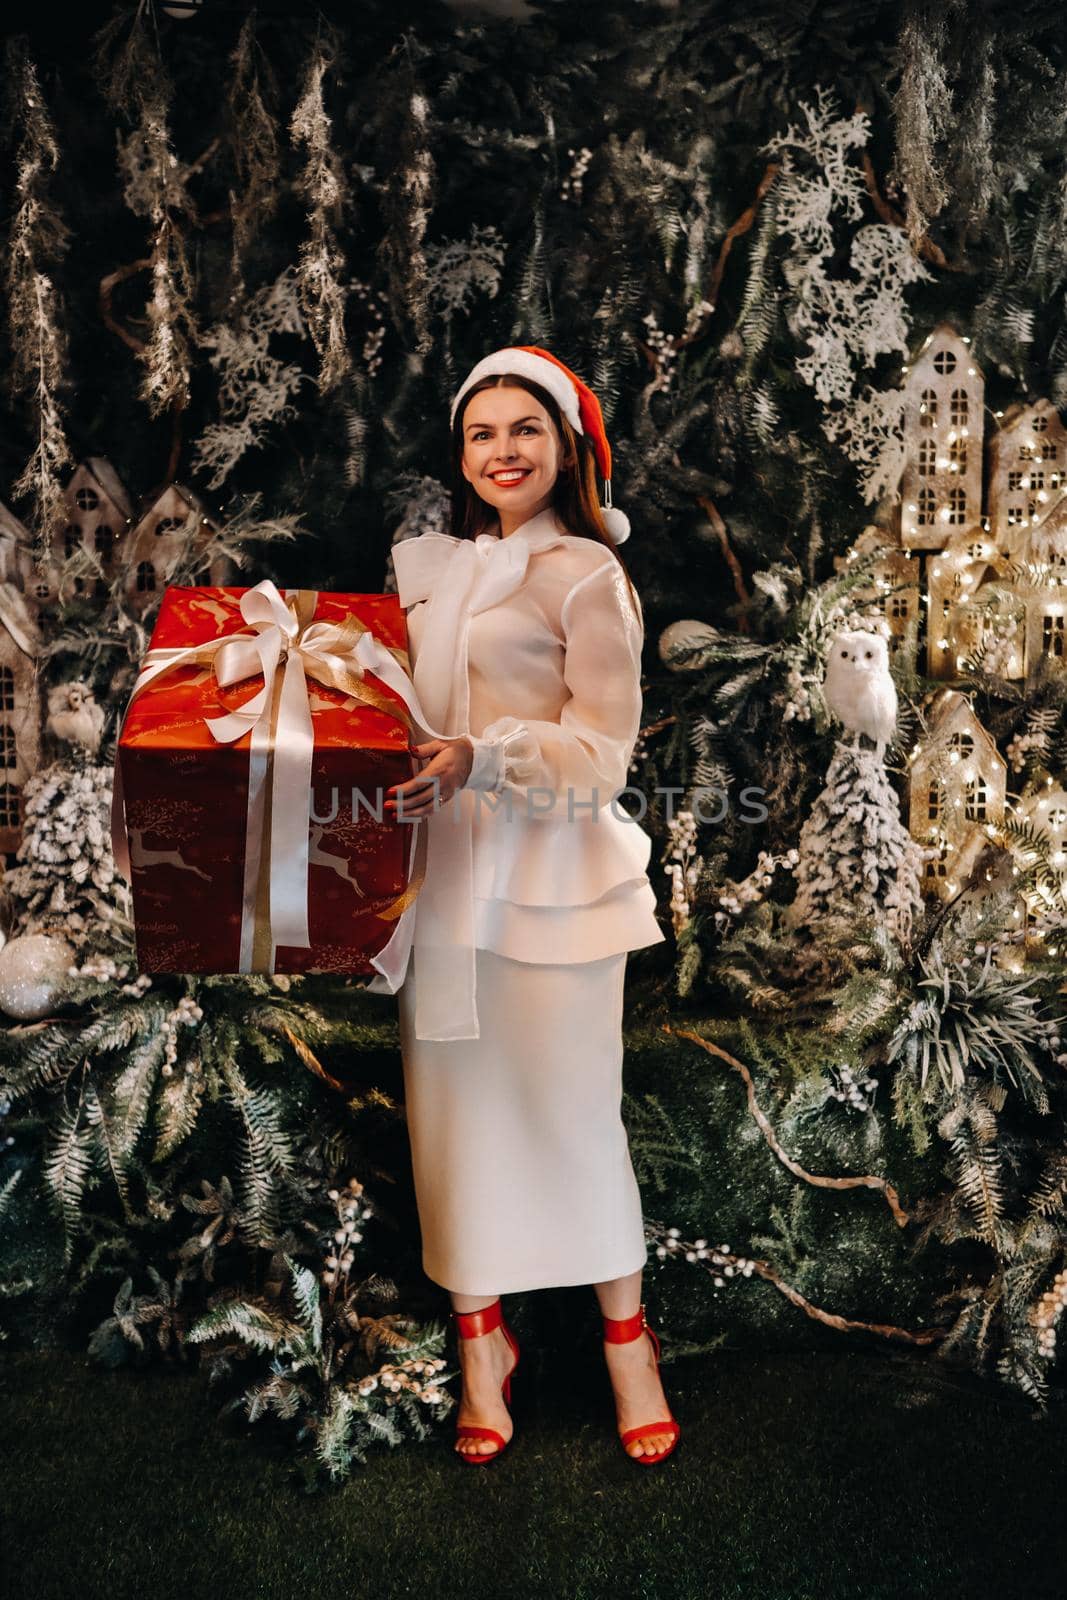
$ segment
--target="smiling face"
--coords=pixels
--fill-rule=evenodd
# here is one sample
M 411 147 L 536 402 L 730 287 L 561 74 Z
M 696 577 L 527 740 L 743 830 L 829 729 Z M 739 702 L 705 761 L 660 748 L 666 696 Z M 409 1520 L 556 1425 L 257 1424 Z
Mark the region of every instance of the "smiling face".
M 463 420 L 463 453 L 461 463 L 463 474 L 479 497 L 499 513 L 503 536 L 551 505 L 562 456 L 562 443 L 553 422 L 543 405 L 525 389 L 508 386 L 495 386 L 476 393 L 467 405 Z

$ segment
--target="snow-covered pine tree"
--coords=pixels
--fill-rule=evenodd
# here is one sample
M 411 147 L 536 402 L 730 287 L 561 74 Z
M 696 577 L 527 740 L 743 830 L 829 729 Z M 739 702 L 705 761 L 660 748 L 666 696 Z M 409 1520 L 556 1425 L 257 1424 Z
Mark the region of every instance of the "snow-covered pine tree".
M 19 935 L 34 934 L 60 925 L 78 955 L 110 956 L 132 947 L 130 887 L 116 871 L 109 838 L 113 771 L 110 763 L 100 764 L 83 752 L 50 764 L 27 779 L 24 791 L 25 816 L 23 837 L 16 856 L 16 866 L 4 875 L 3 884 Z
M 878 752 L 838 740 L 823 788 L 800 832 L 797 891 L 788 919 L 796 928 L 806 924 L 817 938 L 831 938 L 863 919 L 882 918 L 900 945 L 909 943 L 913 919 L 922 908 L 919 888 L 922 854 L 901 820 L 898 801 Z

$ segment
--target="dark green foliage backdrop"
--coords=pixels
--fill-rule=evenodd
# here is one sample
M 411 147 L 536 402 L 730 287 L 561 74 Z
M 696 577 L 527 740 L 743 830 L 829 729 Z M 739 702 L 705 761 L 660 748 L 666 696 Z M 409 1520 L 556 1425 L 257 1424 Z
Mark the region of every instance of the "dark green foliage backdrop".
M 70 351 L 57 388 L 72 456 L 107 455 L 135 496 L 177 475 L 225 516 L 256 493 L 263 518 L 298 518 L 307 537 L 248 549 L 247 580 L 377 592 L 387 579 L 390 540 L 441 515 L 450 395 L 473 361 L 504 342 L 547 344 L 600 393 L 615 456 L 614 489 L 635 530 L 622 551 L 645 600 L 647 713 L 635 784 L 756 783 L 769 797 L 765 827 L 703 830 L 703 867 L 680 938 L 631 960 L 626 1111 L 650 1228 L 653 1292 L 682 1350 L 728 1337 L 830 1343 L 842 1336 L 803 1314 L 798 1298 L 857 1324 L 955 1328 L 955 1352 L 1040 1396 L 1055 1349 L 1038 1356 L 1028 1310 L 1064 1266 L 1063 1088 L 1052 1045 L 1030 1063 L 1048 1101 L 1038 1112 L 979 1051 L 962 1090 L 892 1060 L 890 1038 L 913 1025 L 926 968 L 862 928 L 850 950 L 798 950 L 767 903 L 719 950 L 716 894 L 754 869 L 758 851 L 793 848 L 833 749 L 825 719 L 791 715 L 794 671 L 814 672 L 831 608 L 849 604 L 833 567 L 869 521 L 892 524 L 893 478 L 865 491 L 864 460 L 833 420 L 898 383 L 909 352 L 943 318 L 969 332 L 991 411 L 1044 395 L 1067 402 L 1067 78 L 1058 10 L 1046 4 L 532 4 L 524 21 L 397 3 L 223 9 L 206 3 L 201 17 L 135 22 L 135 6 L 60 22 L 47 5 L 18 20 L 9 64 L 27 49 L 54 125 L 60 159 L 39 190 L 70 231 L 69 247 L 47 254 Z M 392 1221 L 366 1243 L 361 1266 L 397 1276 L 409 1307 L 442 1309 L 418 1277 L 411 1200 L 395 1103 L 352 1105 L 346 1137 L 325 1128 L 344 1103 L 316 1083 L 317 1113 L 265 992 L 233 986 L 231 1032 L 211 1035 L 220 1060 L 233 1040 L 280 1049 L 263 1100 L 287 1127 L 319 1125 L 325 1147 L 300 1156 L 305 1186 L 285 1190 L 281 1222 L 328 1249 L 331 1223 L 323 1185 L 358 1172 Z M 211 355 L 298 260 L 324 269 L 285 302 L 260 388 L 240 377 L 237 405 L 292 399 L 215 487 L 197 452 L 228 403 Z M 149 254 L 151 184 L 170 169 L 178 185 L 159 214 L 189 266 L 167 327 L 190 332 L 188 381 L 160 358 L 153 369 L 183 392 L 153 415 L 141 391 L 146 366 L 101 314 L 101 284 L 115 272 L 110 315 L 135 341 L 151 335 L 143 262 Z M 347 1027 L 311 988 L 286 1025 L 348 1082 L 398 1092 L 392 1012 L 369 997 L 345 996 Z M 231 1175 L 259 1199 L 271 1189 L 270 1134 L 239 1154 L 213 1096 L 179 1159 L 154 1178 L 171 1203 L 195 1178 Z M 867 286 L 870 339 L 828 397 L 797 366 L 809 353 L 804 316 L 828 285 L 842 294 L 837 353 L 851 293 Z M 39 1292 L 17 1325 L 36 1339 L 60 1308 L 61 1226 L 42 1218 L 36 1172 L 12 1202 Z M 869 1174 L 894 1185 L 909 1218 L 899 1229 L 879 1187 L 827 1190 L 789 1174 L 750 1115 L 737 1071 L 663 1027 L 691 1025 L 752 1069 L 755 1095 L 794 1161 L 813 1174 Z M 159 1238 L 116 1224 L 100 1229 L 90 1324 L 122 1279 L 165 1259 Z M 26 1108 L 12 1160 L 53 1124 L 57 1084 L 27 1065 L 26 1039 L 9 1029 L 3 1064 Z M 719 628 L 701 674 L 682 679 L 660 663 L 657 636 L 681 617 Z M 26 392 L 8 395 L 0 477 L 13 485 L 39 439 L 40 412 Z M 678 1265 L 668 1231 L 768 1265 L 781 1284 Z M 1035 705 L 1050 705 L 1049 771 L 1063 770 L 1063 699 L 1003 702 L 997 736 L 1019 732 Z M 165 113 L 170 144 L 141 192 L 115 154 L 146 152 L 147 110 Z M 937 951 L 962 983 L 980 928 L 937 930 Z M 891 269 L 865 277 L 850 242 L 878 223 Z M 873 1109 L 844 1105 L 833 1074 L 842 1063 L 878 1086 Z M 3 194 L 12 195 L 21 107 L 11 71 Z M 911 731 L 928 684 L 901 665 L 902 722 Z M 812 218 L 825 198 L 826 239 L 816 252 L 794 209 L 800 192 Z M 26 327 L 6 326 L 8 368 L 34 361 Z M 864 193 L 850 215 L 839 160 Z M 648 821 L 666 851 L 668 822 L 658 801 Z M 986 712 L 1003 686 L 971 683 Z M 73 640 L 55 674 L 84 667 Z M 227 1281 L 259 1287 L 246 1258 Z M 99 1070 L 114 1079 L 117 1026 Z M 1042 972 L 1042 998 L 1054 996 L 1059 974 Z M 666 926 L 670 885 L 656 864 Z M 81 999 L 109 1008 L 104 986 Z M 245 1233 L 253 1252 L 278 1242 Z

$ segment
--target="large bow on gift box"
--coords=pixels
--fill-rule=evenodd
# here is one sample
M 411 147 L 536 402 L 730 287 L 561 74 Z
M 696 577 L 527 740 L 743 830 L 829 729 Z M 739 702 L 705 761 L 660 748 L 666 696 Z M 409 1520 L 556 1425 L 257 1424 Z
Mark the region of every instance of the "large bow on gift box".
M 179 665 L 211 664 L 220 688 L 261 672 L 264 686 L 231 712 L 203 719 L 216 741 L 227 744 L 251 732 L 244 899 L 240 971 L 260 970 L 253 962 L 256 886 L 265 865 L 269 887 L 269 935 L 271 944 L 309 948 L 308 905 L 309 843 L 314 737 L 307 679 L 312 678 L 377 708 L 430 738 L 440 737 L 427 723 L 408 672 L 407 652 L 383 645 L 355 615 L 340 622 L 313 621 L 317 591 L 289 591 L 285 599 L 267 578 L 241 595 L 240 612 L 250 629 L 188 646 L 149 649 L 126 708 L 156 678 Z M 131 873 L 119 750 L 116 742 L 111 831 L 114 857 L 119 870 L 128 881 Z M 418 881 L 377 914 L 387 919 L 400 917 L 413 901 Z M 401 706 L 365 680 L 369 669 L 401 698 Z M 268 769 L 271 773 L 269 825 L 263 838 Z

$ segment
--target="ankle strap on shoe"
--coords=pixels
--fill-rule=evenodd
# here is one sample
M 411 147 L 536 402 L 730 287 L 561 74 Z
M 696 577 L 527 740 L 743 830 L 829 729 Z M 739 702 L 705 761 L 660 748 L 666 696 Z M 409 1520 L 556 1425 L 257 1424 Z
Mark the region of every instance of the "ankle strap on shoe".
M 454 1310 L 449 1314 L 456 1325 L 460 1337 L 469 1338 L 488 1333 L 501 1325 L 502 1319 L 502 1307 L 499 1295 L 494 1301 L 485 1307 L 469 1312 L 459 1312 Z
M 629 1317 L 616 1319 L 602 1315 L 603 1336 L 606 1342 L 622 1343 L 629 1342 L 639 1337 L 648 1326 L 645 1316 L 645 1305 L 642 1303 L 638 1311 Z

